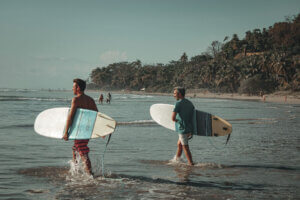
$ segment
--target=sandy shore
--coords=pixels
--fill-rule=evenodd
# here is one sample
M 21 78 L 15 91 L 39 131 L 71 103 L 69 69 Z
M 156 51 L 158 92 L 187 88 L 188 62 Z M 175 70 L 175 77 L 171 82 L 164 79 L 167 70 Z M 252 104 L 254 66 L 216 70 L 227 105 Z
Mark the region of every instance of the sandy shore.
M 271 102 L 287 104 L 300 104 L 300 92 L 278 92 L 270 94 L 267 94 L 261 97 L 262 96 L 257 96 L 253 95 L 251 96 L 243 94 L 233 93 L 213 93 L 207 92 L 191 91 L 187 91 L 186 96 L 186 97 L 191 98 L 211 98 L 226 99 L 241 100 L 250 101 Z M 123 91 L 111 91 L 111 93 L 127 94 L 148 95 L 172 96 L 174 94 L 170 93 L 157 93 L 142 91 L 133 91 L 125 90 Z M 101 92 L 105 95 L 108 92 L 104 91 Z M 92 90 L 96 93 L 98 91 Z
M 271 94 L 267 94 L 261 97 L 262 96 L 252 96 L 241 94 L 235 93 L 231 94 L 225 93 L 197 93 L 191 94 L 192 93 L 186 95 L 190 97 L 208 98 L 212 98 L 229 99 L 237 100 L 254 101 L 267 102 L 271 102 L 287 104 L 300 104 L 300 93 L 296 94 L 295 93 L 291 94 L 282 94 L 275 93 Z

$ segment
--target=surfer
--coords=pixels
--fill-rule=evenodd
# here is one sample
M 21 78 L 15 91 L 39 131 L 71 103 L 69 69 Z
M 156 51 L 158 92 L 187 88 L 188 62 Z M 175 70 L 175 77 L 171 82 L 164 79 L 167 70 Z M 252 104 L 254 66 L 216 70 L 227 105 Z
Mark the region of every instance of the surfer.
M 68 139 L 68 131 L 71 125 L 76 112 L 77 107 L 78 108 L 79 108 L 87 109 L 99 112 L 98 111 L 97 107 L 94 100 L 90 97 L 84 94 L 84 91 L 86 87 L 86 82 L 80 79 L 74 79 L 73 82 L 73 87 L 72 89 L 75 96 L 72 100 L 71 106 L 67 120 L 65 131 L 63 138 L 66 142 Z M 92 175 L 91 163 L 88 155 L 89 151 L 88 144 L 89 140 L 87 139 L 85 140 L 74 140 L 74 145 L 72 149 L 73 151 L 73 160 L 76 164 L 77 163 L 76 154 L 76 152 L 78 152 L 81 158 L 81 159 L 85 165 L 85 169 L 88 174 Z
M 111 94 L 109 92 L 107 96 L 106 102 L 110 104 L 111 100 Z
M 192 138 L 192 128 L 193 130 L 192 120 L 194 109 L 194 105 L 189 100 L 185 98 L 185 88 L 181 87 L 177 87 L 175 88 L 174 89 L 174 97 L 177 101 L 175 105 L 175 107 L 172 114 L 172 119 L 175 123 L 178 128 L 179 136 L 179 138 L 177 144 L 177 148 L 176 159 L 180 159 L 183 149 L 185 154 L 188 161 L 189 165 L 194 165 L 188 143 L 188 140 Z
M 102 92 L 99 97 L 99 103 L 103 104 L 103 100 L 104 98 Z

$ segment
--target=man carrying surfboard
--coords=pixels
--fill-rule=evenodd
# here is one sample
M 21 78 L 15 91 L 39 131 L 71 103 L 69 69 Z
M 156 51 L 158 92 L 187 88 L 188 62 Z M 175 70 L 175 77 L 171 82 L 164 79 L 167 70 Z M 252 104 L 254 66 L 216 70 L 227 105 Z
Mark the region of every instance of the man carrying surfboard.
M 172 120 L 175 122 L 176 130 L 179 134 L 179 138 L 177 144 L 177 148 L 176 159 L 181 157 L 182 151 L 183 149 L 185 154 L 188 161 L 189 165 L 194 165 L 188 143 L 188 141 L 192 136 L 193 126 L 192 122 L 194 110 L 194 105 L 189 100 L 185 98 L 185 88 L 181 87 L 177 87 L 175 88 L 174 89 L 174 97 L 177 101 L 175 105 L 175 107 L 172 114 Z
M 73 87 L 72 89 L 75 96 L 72 100 L 71 106 L 67 120 L 66 126 L 63 138 L 66 142 L 68 140 L 69 134 L 68 136 L 68 131 L 72 124 L 76 111 L 77 108 L 81 108 L 91 110 L 98 112 L 98 110 L 94 100 L 90 97 L 84 94 L 84 91 L 86 87 L 86 82 L 80 79 L 74 79 L 73 82 Z M 89 151 L 88 145 L 89 139 L 84 139 L 86 140 L 74 140 L 74 145 L 72 149 L 73 151 L 73 160 L 75 163 L 77 162 L 76 157 L 76 152 L 78 152 L 81 158 L 81 159 L 85 165 L 85 169 L 88 174 L 92 175 L 91 163 L 88 155 Z

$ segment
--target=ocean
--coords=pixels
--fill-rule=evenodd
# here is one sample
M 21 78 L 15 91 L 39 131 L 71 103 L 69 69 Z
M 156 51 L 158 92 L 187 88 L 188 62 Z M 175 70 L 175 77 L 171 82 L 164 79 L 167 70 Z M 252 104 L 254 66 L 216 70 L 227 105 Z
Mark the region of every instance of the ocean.
M 91 178 L 82 172 L 82 166 L 74 166 L 72 159 L 72 141 L 67 141 L 40 136 L 34 132 L 33 126 L 36 116 L 42 111 L 49 108 L 69 106 L 73 95 L 71 91 L 53 91 L 0 89 L 0 106 L 1 110 L 0 131 L 1 138 L 0 169 L 0 199 L 128 199 L 286 199 L 300 199 L 300 106 L 296 105 L 251 101 L 243 101 L 223 99 L 189 98 L 198 110 L 209 112 L 228 120 L 233 126 L 233 131 L 229 142 L 226 146 L 226 137 L 206 137 L 194 136 L 190 142 L 190 146 L 195 166 L 188 166 L 184 154 L 181 161 L 174 161 L 178 138 L 177 134 L 154 123 L 151 119 L 149 109 L 152 104 L 159 103 L 175 104 L 174 98 L 169 96 L 137 95 L 132 94 L 112 93 L 112 104 L 97 104 L 99 110 L 115 119 L 120 124 L 116 129 L 104 154 L 106 139 L 99 138 L 90 140 L 90 157 L 95 178 Z M 97 101 L 100 92 L 86 92 Z

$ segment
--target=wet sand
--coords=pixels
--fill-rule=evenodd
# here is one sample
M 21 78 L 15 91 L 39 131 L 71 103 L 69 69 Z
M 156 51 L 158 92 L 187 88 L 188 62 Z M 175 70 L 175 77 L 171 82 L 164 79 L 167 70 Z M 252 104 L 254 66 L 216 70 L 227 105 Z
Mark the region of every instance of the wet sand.
M 187 96 L 189 97 L 208 98 L 216 98 L 225 99 L 244 100 L 256 101 L 267 102 L 283 103 L 288 104 L 300 104 L 300 93 L 294 93 L 290 94 L 284 93 L 276 93 L 268 94 L 261 96 L 249 95 L 234 93 L 231 94 L 227 93 L 188 93 Z

